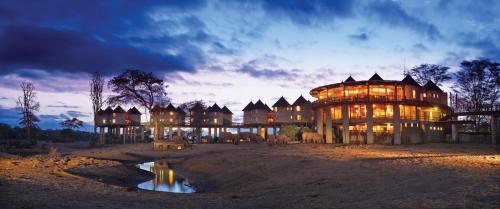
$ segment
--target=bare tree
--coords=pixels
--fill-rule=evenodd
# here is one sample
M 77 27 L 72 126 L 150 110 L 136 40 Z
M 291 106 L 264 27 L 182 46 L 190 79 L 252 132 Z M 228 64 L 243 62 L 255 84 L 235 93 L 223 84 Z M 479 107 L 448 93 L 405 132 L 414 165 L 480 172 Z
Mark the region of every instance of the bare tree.
M 64 128 L 73 129 L 77 129 L 83 127 L 84 124 L 83 121 L 80 120 L 76 118 L 72 118 L 74 119 L 67 119 L 61 122 L 60 121 L 60 125 Z
M 96 127 L 97 121 L 97 114 L 104 104 L 103 97 L 103 93 L 105 81 L 101 74 L 101 73 L 96 71 L 92 76 L 92 78 L 90 84 L 90 97 L 92 104 L 93 108 L 94 124 L 94 140 L 96 140 L 95 137 L 97 137 L 97 125 Z
M 421 64 L 421 65 L 414 67 L 408 71 L 404 72 L 405 76 L 407 75 L 411 75 L 420 85 L 424 85 L 427 81 L 432 80 L 436 85 L 441 86 L 442 86 L 443 82 L 445 82 L 451 79 L 450 75 L 448 73 L 449 67 L 440 65 L 432 64 Z
M 31 140 L 31 132 L 33 128 L 37 128 L 36 122 L 40 122 L 38 118 L 35 114 L 35 112 L 39 111 L 39 104 L 36 100 L 36 94 L 34 85 L 31 82 L 25 81 L 20 84 L 23 94 L 22 96 L 18 97 L 17 106 L 20 108 L 22 117 L 20 119 L 19 123 L 22 127 L 26 128 L 27 132 L 28 139 Z
M 107 83 L 113 92 L 118 94 L 108 98 L 109 104 L 136 104 L 147 109 L 150 113 L 155 105 L 164 105 L 170 100 L 167 96 L 166 89 L 168 87 L 163 80 L 157 77 L 152 72 L 148 73 L 138 70 L 126 70 L 125 72 L 115 77 Z M 152 117 L 153 124 L 155 129 L 154 140 L 158 140 L 158 120 L 154 113 Z
M 481 59 L 479 60 L 463 61 L 460 66 L 460 70 L 455 74 L 456 79 L 453 90 L 461 97 L 462 106 L 466 111 L 475 112 L 491 109 L 497 105 L 499 105 L 500 91 L 500 64 L 489 60 Z M 466 116 L 475 121 L 475 129 L 479 130 L 481 124 L 485 123 L 486 117 L 479 115 Z

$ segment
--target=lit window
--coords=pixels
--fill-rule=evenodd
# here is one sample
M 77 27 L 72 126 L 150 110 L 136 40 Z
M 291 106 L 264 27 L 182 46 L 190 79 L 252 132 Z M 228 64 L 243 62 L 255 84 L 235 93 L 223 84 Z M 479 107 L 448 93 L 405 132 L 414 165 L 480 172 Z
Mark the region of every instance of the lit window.
M 173 115 L 173 112 L 171 111 L 168 113 L 171 115 Z
M 296 111 L 301 111 L 301 107 L 300 106 L 296 106 Z
M 116 120 L 114 119 L 113 118 L 112 123 L 116 123 Z
M 278 107 L 274 107 L 274 111 L 277 112 L 278 112 Z
M 103 119 L 102 122 L 104 124 L 106 124 L 106 119 Z
M 171 122 L 173 122 L 173 119 L 171 118 L 168 120 Z
M 290 116 L 290 120 L 293 120 L 293 116 L 291 114 Z
M 113 117 L 117 116 L 116 115 L 116 113 L 113 113 Z
M 217 121 L 217 118 L 214 118 L 214 123 L 217 123 L 218 119 Z
M 297 120 L 302 120 L 302 119 L 301 115 L 297 115 Z
M 415 99 L 416 99 L 416 92 L 414 89 L 412 92 L 412 98 Z

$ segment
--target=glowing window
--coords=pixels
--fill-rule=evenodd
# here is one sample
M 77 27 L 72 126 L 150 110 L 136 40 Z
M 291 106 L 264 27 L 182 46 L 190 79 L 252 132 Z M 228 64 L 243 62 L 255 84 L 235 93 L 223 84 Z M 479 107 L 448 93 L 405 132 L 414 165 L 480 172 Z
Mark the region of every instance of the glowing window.
M 106 123 L 106 119 L 103 119 L 102 122 L 104 125 Z
M 290 120 L 293 120 L 293 116 L 290 115 Z
M 274 107 L 274 111 L 277 112 L 278 112 L 278 107 Z
M 296 111 L 301 111 L 301 107 L 300 106 L 296 106 Z
M 168 120 L 171 122 L 173 122 L 173 119 L 171 118 Z
M 297 120 L 302 120 L 302 119 L 301 115 L 297 115 Z
M 116 119 L 114 119 L 113 118 L 112 123 L 116 123 Z
M 217 123 L 218 122 L 217 118 L 214 118 L 214 123 Z
M 412 98 L 415 99 L 416 99 L 416 92 L 414 89 L 412 92 Z
M 173 112 L 171 111 L 168 113 L 171 115 L 173 115 Z

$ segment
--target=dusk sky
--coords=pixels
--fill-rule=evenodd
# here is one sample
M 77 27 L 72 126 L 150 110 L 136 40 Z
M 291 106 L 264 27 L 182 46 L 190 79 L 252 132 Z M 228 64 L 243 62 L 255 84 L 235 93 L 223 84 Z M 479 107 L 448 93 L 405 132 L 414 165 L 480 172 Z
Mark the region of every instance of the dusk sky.
M 211 1 L 79 1 L 57 0 L 41 1 L 1 0 L 0 5 L 0 122 L 15 125 L 19 117 L 15 101 L 21 95 L 19 83 L 27 79 L 35 84 L 40 105 L 40 127 L 45 128 L 59 128 L 57 123 L 65 118 L 76 117 L 90 125 L 92 112 L 89 97 L 89 73 L 100 70 L 108 79 L 130 68 L 153 72 L 166 80 L 169 85 L 167 92 L 175 105 L 189 100 L 202 99 L 211 104 L 227 105 L 235 114 L 235 121 L 241 120 L 243 107 L 250 101 L 261 99 L 270 106 L 282 95 L 292 102 L 301 94 L 310 100 L 309 90 L 317 86 L 340 82 L 351 75 L 358 80 L 367 80 L 375 71 L 385 79 L 402 79 L 403 69 L 426 63 L 448 65 L 454 70 L 463 59 L 486 58 L 500 62 L 500 1 L 477 0 L 371 1 L 322 1 L 318 0 L 302 1 L 217 0 Z

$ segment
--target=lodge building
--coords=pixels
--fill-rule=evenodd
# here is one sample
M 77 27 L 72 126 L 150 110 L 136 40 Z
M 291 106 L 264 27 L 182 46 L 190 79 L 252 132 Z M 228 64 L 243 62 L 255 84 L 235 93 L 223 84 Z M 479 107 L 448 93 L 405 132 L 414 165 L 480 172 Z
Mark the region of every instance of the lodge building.
M 135 142 L 143 140 L 143 127 L 141 124 L 141 113 L 137 108 L 133 107 L 126 111 L 120 106 L 113 108 L 109 106 L 104 110 L 98 110 L 96 117 L 96 125 L 99 129 L 99 143 L 103 144 L 104 142 L 105 133 L 122 139 L 123 143 L 130 142 Z
M 355 81 L 350 75 L 344 82 L 321 86 L 313 89 L 309 92 L 316 100 L 311 104 L 315 114 L 316 131 L 323 136 L 326 143 L 342 143 L 349 144 L 353 143 L 368 144 L 384 144 L 421 143 L 444 138 L 443 128 L 437 123 L 451 113 L 451 109 L 447 104 L 447 94 L 440 89 L 434 82 L 428 81 L 424 86 L 420 86 L 411 76 L 406 76 L 402 81 L 392 80 L 383 80 L 376 72 L 370 79 L 363 81 Z

